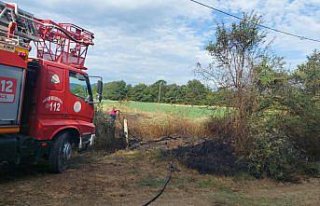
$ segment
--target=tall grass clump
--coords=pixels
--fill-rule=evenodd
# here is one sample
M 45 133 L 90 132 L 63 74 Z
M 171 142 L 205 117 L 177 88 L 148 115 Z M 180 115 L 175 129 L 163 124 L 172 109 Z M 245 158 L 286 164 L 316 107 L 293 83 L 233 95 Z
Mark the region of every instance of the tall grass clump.
M 115 126 L 111 120 L 110 119 L 109 115 L 104 111 L 103 110 L 102 105 L 98 105 L 95 112 L 94 125 L 95 123 L 96 128 L 95 135 L 96 133 L 95 148 L 96 149 L 104 149 L 104 150 L 112 148 L 115 141 Z

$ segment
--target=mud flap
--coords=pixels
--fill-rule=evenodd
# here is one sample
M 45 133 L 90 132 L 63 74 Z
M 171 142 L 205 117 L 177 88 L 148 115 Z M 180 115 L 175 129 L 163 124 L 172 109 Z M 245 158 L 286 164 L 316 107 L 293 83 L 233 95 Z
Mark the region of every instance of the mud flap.
M 1 135 L 0 138 L 0 163 L 5 161 L 8 162 L 16 162 L 18 158 L 18 149 L 17 151 L 18 143 L 17 138 L 13 137 L 9 135 Z
M 80 138 L 78 150 L 79 153 L 82 153 L 88 150 L 88 148 L 90 148 L 94 145 L 95 135 L 96 134 L 91 134 L 89 135 L 88 135 L 81 137 Z

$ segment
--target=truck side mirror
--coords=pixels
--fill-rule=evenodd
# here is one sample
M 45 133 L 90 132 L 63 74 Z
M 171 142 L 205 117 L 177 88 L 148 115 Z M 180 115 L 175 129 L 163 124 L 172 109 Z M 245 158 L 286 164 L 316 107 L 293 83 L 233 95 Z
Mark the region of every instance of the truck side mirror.
M 100 103 L 102 101 L 103 87 L 103 82 L 100 80 L 98 80 L 97 85 L 97 87 L 98 99 Z

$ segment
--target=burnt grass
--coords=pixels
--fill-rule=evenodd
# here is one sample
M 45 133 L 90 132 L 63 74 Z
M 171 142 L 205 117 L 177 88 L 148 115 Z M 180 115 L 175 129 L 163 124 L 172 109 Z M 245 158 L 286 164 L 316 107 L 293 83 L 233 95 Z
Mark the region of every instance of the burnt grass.
M 219 139 L 211 139 L 209 140 L 204 140 L 204 141 L 194 145 L 185 146 L 181 146 L 173 150 L 169 151 L 171 156 L 175 158 L 187 167 L 189 168 L 198 170 L 200 174 L 211 174 L 225 176 L 232 176 L 238 173 L 247 171 L 245 164 L 240 162 L 236 156 L 233 148 L 230 144 Z

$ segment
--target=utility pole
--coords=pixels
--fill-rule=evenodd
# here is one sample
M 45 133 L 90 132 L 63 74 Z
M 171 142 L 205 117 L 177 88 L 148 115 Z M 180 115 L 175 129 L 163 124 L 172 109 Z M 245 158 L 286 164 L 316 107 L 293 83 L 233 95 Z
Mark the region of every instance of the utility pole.
M 162 80 L 159 84 L 159 88 L 158 99 L 158 103 L 160 103 L 161 99 L 161 94 L 162 84 Z

